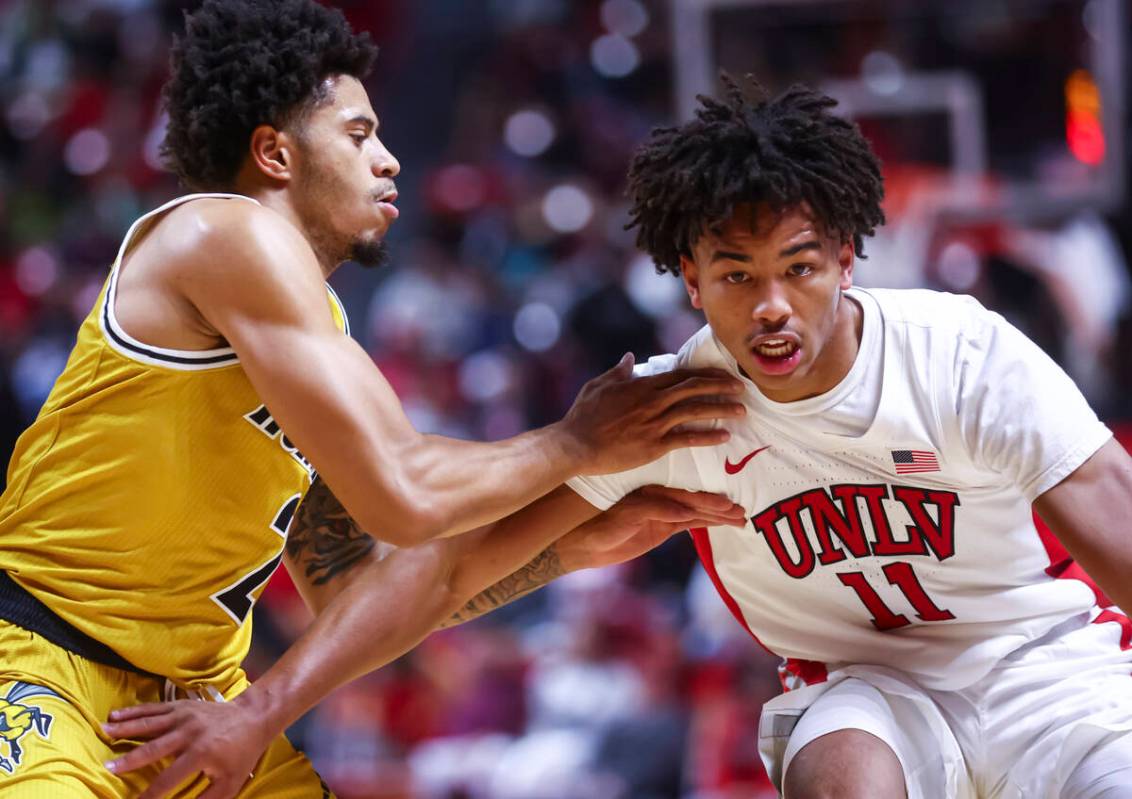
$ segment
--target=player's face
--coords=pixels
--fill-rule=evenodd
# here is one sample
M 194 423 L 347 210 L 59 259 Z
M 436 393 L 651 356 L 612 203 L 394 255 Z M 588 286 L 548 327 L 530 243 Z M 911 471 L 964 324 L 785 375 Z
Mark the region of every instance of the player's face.
M 335 254 L 342 260 L 351 257 L 367 265 L 376 265 L 381 259 L 383 238 L 399 212 L 393 204 L 396 194 L 393 178 L 399 173 L 399 163 L 377 137 L 378 121 L 362 83 L 349 75 L 328 79 L 333 99 L 310 112 L 303 125 L 299 139 L 300 158 L 294 169 L 294 201 L 319 249 Z
M 716 335 L 763 394 L 774 401 L 788 402 L 819 394 L 832 388 L 849 371 L 856 353 L 858 308 L 841 293 L 852 285 L 853 251 L 851 244 L 825 234 L 803 205 L 775 215 L 765 206 L 740 206 L 725 224 L 702 235 L 693 248 L 692 257 L 680 259 L 683 278 L 693 305 L 703 310 Z

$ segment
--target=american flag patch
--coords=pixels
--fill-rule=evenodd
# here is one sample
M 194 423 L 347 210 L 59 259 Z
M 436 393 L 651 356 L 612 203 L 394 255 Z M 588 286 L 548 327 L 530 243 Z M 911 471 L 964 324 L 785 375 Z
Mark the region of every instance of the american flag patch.
M 939 463 L 936 455 L 933 451 L 913 450 L 893 450 L 891 452 L 896 474 L 900 475 L 914 473 L 939 472 Z

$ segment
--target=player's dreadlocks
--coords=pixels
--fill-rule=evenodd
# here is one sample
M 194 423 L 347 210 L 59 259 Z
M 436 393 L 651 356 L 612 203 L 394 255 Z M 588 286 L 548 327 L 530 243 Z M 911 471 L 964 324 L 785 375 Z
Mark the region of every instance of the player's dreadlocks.
M 885 221 L 880 205 L 884 193 L 879 162 L 857 126 L 829 112 L 837 101 L 799 84 L 771 100 L 752 78 L 747 79 L 760 96 L 756 102 L 748 99 L 742 86 L 727 74 L 721 75 L 726 94 L 722 101 L 702 96 L 694 119 L 680 126 L 657 128 L 635 154 L 629 170 L 630 228 L 637 227 L 637 245 L 651 254 L 659 272 L 679 273 L 680 254 L 690 257 L 693 245 L 703 233 L 728 220 L 738 204 L 767 202 L 776 212 L 805 200 L 828 232 L 852 239 L 856 255 L 863 257 L 863 238 Z
M 186 15 L 186 33 L 173 44 L 170 77 L 163 94 L 170 119 L 161 155 L 187 186 L 197 189 L 225 188 L 233 179 L 247 151 L 250 133 L 261 124 L 279 127 L 301 121 L 304 114 L 328 98 L 321 84 L 330 75 L 348 75 L 361 79 L 367 75 L 378 52 L 367 33 L 354 34 L 340 11 L 323 7 L 313 0 L 206 0 L 196 12 Z

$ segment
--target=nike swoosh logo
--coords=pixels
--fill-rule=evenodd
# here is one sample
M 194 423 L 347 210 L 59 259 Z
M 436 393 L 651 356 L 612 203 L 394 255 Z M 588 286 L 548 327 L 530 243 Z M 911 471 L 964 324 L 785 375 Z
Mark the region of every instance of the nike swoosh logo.
M 742 470 L 751 459 L 763 451 L 771 447 L 768 445 L 755 450 L 750 453 L 737 463 L 732 464 L 729 459 L 725 459 L 724 467 L 727 474 L 732 475 L 736 474 Z

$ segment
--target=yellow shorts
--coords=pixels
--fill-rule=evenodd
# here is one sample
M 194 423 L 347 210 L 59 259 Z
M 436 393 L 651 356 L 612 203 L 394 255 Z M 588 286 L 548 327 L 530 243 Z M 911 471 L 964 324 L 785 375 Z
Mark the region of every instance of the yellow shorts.
M 169 761 L 124 775 L 112 775 L 102 764 L 131 750 L 138 742 L 108 739 L 100 729 L 111 710 L 136 704 L 163 701 L 164 682 L 86 660 L 23 629 L 0 619 L 0 794 L 6 799 L 121 799 L 137 795 Z M 332 796 L 307 759 L 281 735 L 273 741 L 239 795 L 243 799 L 322 799 Z M 177 791 L 176 797 L 195 797 L 207 787 L 207 780 L 200 776 Z M 222 693 L 231 700 L 249 685 L 242 673 L 239 681 Z

